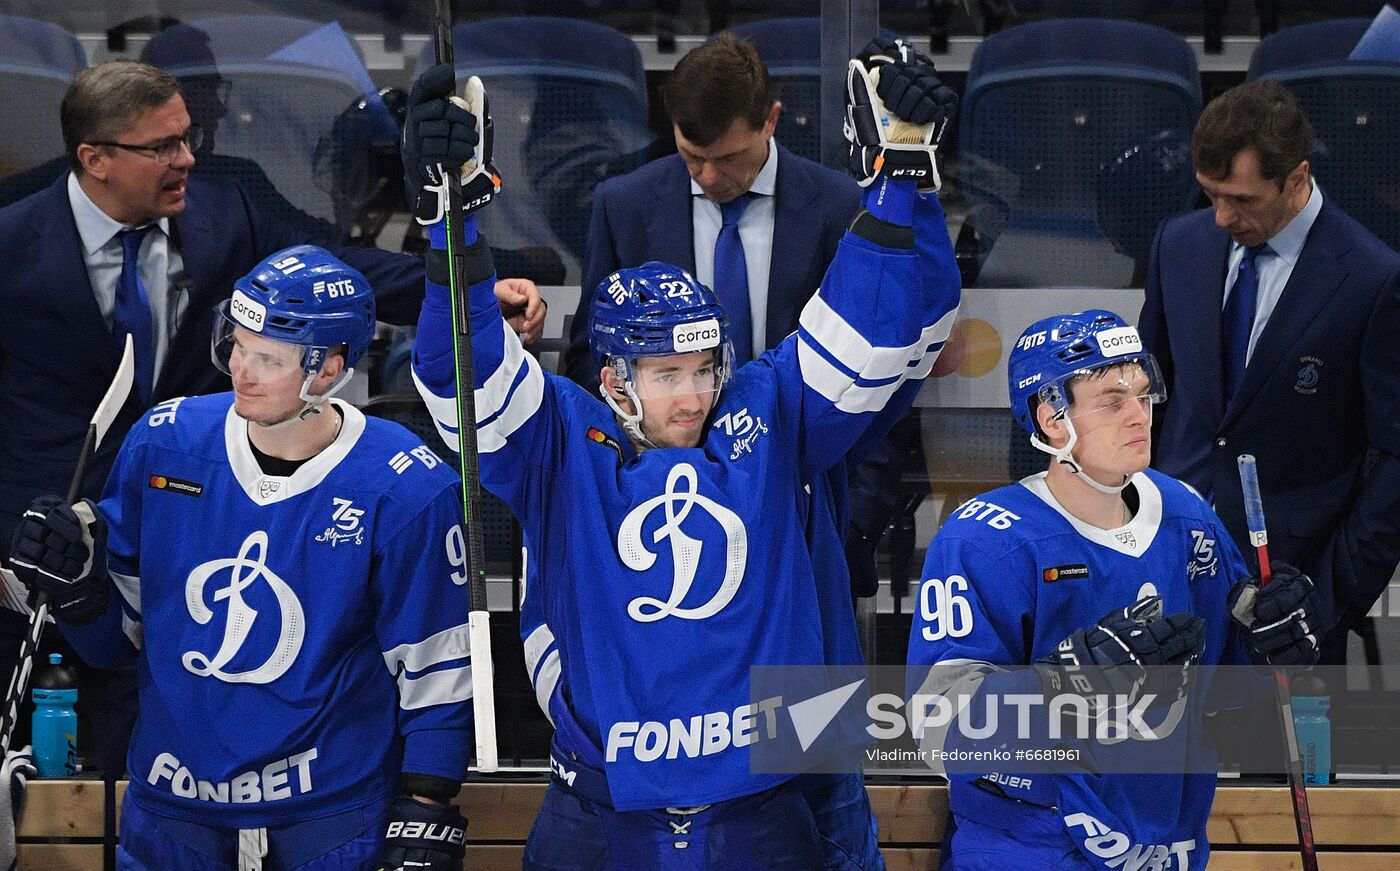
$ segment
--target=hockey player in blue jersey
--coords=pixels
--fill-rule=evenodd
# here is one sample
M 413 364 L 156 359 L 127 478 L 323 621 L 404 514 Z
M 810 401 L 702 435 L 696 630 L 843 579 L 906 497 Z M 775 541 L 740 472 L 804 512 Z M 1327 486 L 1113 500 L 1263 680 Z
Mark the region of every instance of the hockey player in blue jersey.
M 365 277 L 318 247 L 298 246 L 271 255 L 240 281 L 218 312 L 212 344 L 213 361 L 232 376 L 233 392 L 160 402 L 126 438 L 100 504 L 43 498 L 31 505 L 15 534 L 11 563 L 24 583 L 47 592 L 61 630 L 85 659 L 98 665 L 137 661 L 140 711 L 128 760 L 131 781 L 123 802 L 118 869 L 204 871 L 242 869 L 460 869 L 467 823 L 450 803 L 467 771 L 472 717 L 466 619 L 469 607 L 457 475 L 403 427 L 366 416 L 332 395 L 349 380 L 375 332 L 374 301 Z
M 934 123 L 912 125 L 915 142 L 899 154 L 880 131 L 899 124 L 898 112 L 866 94 L 856 152 L 871 191 L 794 336 L 736 372 L 731 370 L 724 313 L 711 292 L 682 270 L 659 262 L 617 272 L 597 288 L 589 334 L 602 363 L 603 403 L 571 382 L 542 372 L 484 304 L 492 269 L 472 217 L 465 222 L 482 483 L 508 502 L 522 522 L 533 566 L 527 600 L 536 603 L 543 633 L 527 633 L 526 653 L 539 670 L 559 670 L 547 699 L 555 724 L 553 781 L 527 847 L 527 868 L 821 868 L 811 812 L 787 775 L 752 772 L 748 747 L 775 727 L 777 699 L 750 702 L 747 669 L 758 664 L 818 664 L 825 656 L 815 569 L 806 536 L 810 510 L 808 486 L 845 456 L 906 384 L 926 376 L 952 322 L 961 286 L 935 190 Z M 457 442 L 442 226 L 436 225 L 414 365 L 420 388 L 449 444 Z M 903 80 L 908 106 L 916 106 L 940 85 L 929 67 Z M 420 158 L 434 152 L 416 135 L 412 109 L 407 137 Z M 884 164 L 910 180 L 893 180 L 878 170 Z
M 1151 406 L 1166 398 L 1158 370 L 1132 327 L 1105 310 L 1042 319 L 1027 329 L 1014 346 L 1008 364 L 1012 411 L 1037 448 L 1053 456 L 1047 471 L 978 497 L 957 508 L 929 547 L 908 652 L 911 685 L 922 692 L 948 695 L 1042 691 L 1038 671 L 1010 667 L 1041 662 L 1050 681 L 1081 664 L 1088 686 L 1062 682 L 1092 699 L 1101 694 L 1136 701 L 1146 678 L 1185 673 L 1187 664 L 1309 663 L 1317 651 L 1308 616 L 1309 579 L 1276 564 L 1274 582 L 1261 591 L 1215 513 L 1187 486 L 1149 469 Z M 1061 772 L 1014 775 L 992 771 L 949 771 L 952 832 L 945 844 L 944 869 L 1059 868 L 1150 868 L 1166 871 L 1204 868 L 1210 852 L 1205 829 L 1215 785 L 1215 772 L 1186 773 L 1132 774 Z M 1178 690 L 1167 716 L 1181 717 L 1176 737 L 1197 735 L 1204 692 Z M 1130 752 L 1161 755 L 1168 744 L 1135 743 Z M 934 741 L 957 741 L 954 729 Z

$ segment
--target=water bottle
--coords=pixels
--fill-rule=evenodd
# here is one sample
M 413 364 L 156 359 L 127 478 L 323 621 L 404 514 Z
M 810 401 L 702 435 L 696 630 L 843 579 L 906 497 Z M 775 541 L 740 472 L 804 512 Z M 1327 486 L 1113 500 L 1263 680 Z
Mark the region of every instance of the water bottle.
M 1291 687 L 1294 722 L 1306 785 L 1330 783 L 1331 757 L 1331 724 L 1328 714 L 1330 699 L 1326 686 L 1322 679 L 1312 673 L 1305 673 L 1294 680 Z
M 78 774 L 77 757 L 77 715 L 75 710 L 78 694 L 76 672 L 62 665 L 62 654 L 54 653 L 49 656 L 50 665 L 39 670 L 34 681 L 32 695 L 35 706 L 32 723 L 33 758 L 40 777 L 70 777 Z

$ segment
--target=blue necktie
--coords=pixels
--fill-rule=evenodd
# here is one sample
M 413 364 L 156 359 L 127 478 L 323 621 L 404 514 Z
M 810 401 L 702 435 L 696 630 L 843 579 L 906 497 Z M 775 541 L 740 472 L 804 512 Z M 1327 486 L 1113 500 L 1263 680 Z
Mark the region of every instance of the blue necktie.
M 1224 308 L 1222 323 L 1222 375 L 1225 402 L 1227 406 L 1243 379 L 1249 342 L 1255 317 L 1259 287 L 1259 278 L 1256 259 L 1260 256 L 1271 252 L 1266 243 L 1245 248 L 1237 273 L 1237 277 Z
M 119 345 L 123 344 L 125 335 L 132 334 L 135 356 L 135 384 L 143 407 L 149 407 L 153 382 L 154 356 L 153 333 L 153 319 L 145 287 L 141 280 L 138 256 L 142 242 L 155 225 L 148 225 L 140 228 L 120 231 L 118 235 L 123 247 L 123 265 L 117 284 L 113 317 L 115 337 Z
M 714 289 L 728 319 L 728 334 L 733 346 L 736 367 L 753 359 L 752 336 L 752 322 L 746 260 L 739 232 L 739 224 L 742 214 L 754 195 L 747 193 L 719 206 L 723 220 L 714 251 Z

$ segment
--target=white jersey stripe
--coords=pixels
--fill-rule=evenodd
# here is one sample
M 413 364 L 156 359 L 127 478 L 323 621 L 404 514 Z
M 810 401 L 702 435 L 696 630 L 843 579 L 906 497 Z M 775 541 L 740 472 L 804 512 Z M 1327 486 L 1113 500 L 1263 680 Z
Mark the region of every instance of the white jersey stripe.
M 554 693 L 561 675 L 561 664 L 559 651 L 555 649 L 545 659 L 538 672 L 533 679 L 537 702 L 548 720 L 554 725 L 549 703 Z
M 440 436 L 451 452 L 461 452 L 458 431 L 445 427 L 443 421 L 457 421 L 456 396 L 443 397 L 433 393 L 420 379 L 415 368 L 411 374 L 418 393 L 423 398 Z
M 460 624 L 437 633 L 420 642 L 399 645 L 382 653 L 390 674 L 400 674 L 400 666 L 410 672 L 420 672 L 441 663 L 468 658 L 470 652 L 469 629 L 467 624 Z
M 547 624 L 542 624 L 531 632 L 524 642 L 524 655 L 527 668 L 527 673 L 533 677 L 536 667 L 549 649 L 555 642 L 555 637 Z
M 490 420 L 499 414 L 505 406 L 509 397 L 510 391 L 527 356 L 519 340 L 503 320 L 500 325 L 505 334 L 503 338 L 503 358 L 500 364 L 485 381 L 482 387 L 474 391 L 475 409 L 478 426 Z
M 875 346 L 852 327 L 820 296 L 815 296 L 804 306 L 799 324 L 815 345 L 820 347 L 843 368 L 860 379 L 869 382 L 880 382 L 907 377 L 911 365 L 918 365 L 930 343 L 945 340 L 953 320 L 947 315 L 935 324 L 924 327 L 915 341 L 907 345 L 895 347 Z
M 478 452 L 484 454 L 494 452 L 504 447 L 508 438 L 538 412 L 543 400 L 545 381 L 543 373 L 535 359 L 528 355 L 523 358 L 526 373 L 522 382 L 518 385 L 501 414 L 478 429 Z
M 424 674 L 416 678 L 409 678 L 405 672 L 397 677 L 400 700 L 400 707 L 404 710 L 414 710 L 454 702 L 463 702 L 472 699 L 471 667 L 469 665 Z
M 137 616 L 141 616 L 140 583 L 139 577 L 125 575 L 114 571 L 108 571 L 115 585 L 122 596 L 131 612 Z

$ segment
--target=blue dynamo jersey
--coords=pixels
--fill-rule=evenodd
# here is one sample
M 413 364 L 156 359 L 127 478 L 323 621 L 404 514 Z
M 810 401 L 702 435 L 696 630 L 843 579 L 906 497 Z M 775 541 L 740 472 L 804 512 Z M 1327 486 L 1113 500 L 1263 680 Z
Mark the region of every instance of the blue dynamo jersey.
M 1148 469 L 1131 480 L 1140 504 L 1131 522 L 1116 530 L 1101 530 L 1072 517 L 1051 495 L 1044 472 L 970 500 L 955 510 L 929 547 L 908 652 L 911 681 L 925 680 L 920 691 L 951 694 L 977 687 L 1006 690 L 998 678 L 1021 679 L 1025 674 L 997 675 L 1008 666 L 1031 664 L 1076 630 L 1090 627 L 1110 611 L 1152 595 L 1161 595 L 1165 614 L 1188 611 L 1206 620 L 1205 665 L 1247 663 L 1225 603 L 1230 586 L 1250 575 L 1223 524 L 1195 492 L 1175 480 Z M 1209 852 L 1205 828 L 1215 788 L 1215 773 L 1082 775 L 1043 773 L 1016 776 L 1003 772 L 949 773 L 952 812 L 1001 830 L 1015 830 L 1025 807 L 975 783 L 984 774 L 992 776 L 1000 794 L 1042 807 L 1057 807 L 1067 833 L 1093 868 L 1150 867 L 1176 870 L 1205 867 Z M 1183 719 L 1191 735 L 1199 734 L 1201 710 L 1193 710 Z M 1155 745 L 1143 742 L 1135 752 L 1162 753 Z M 1206 693 L 1193 691 L 1192 699 L 1203 699 Z
M 332 399 L 345 418 L 335 442 L 288 477 L 264 476 L 249 448 L 246 422 L 233 413 L 230 394 L 165 401 L 151 410 L 126 438 L 99 508 L 109 522 L 109 564 L 117 590 L 104 617 L 92 626 L 62 628 L 84 659 L 98 666 L 137 659 L 140 709 L 128 760 L 133 798 L 161 813 L 210 826 L 258 827 L 323 816 L 382 800 L 395 790 L 400 771 L 462 779 L 472 744 L 467 629 L 468 602 L 457 475 L 407 430 Z
M 883 248 L 851 232 L 846 235 L 820 289 L 804 309 L 799 332 L 738 371 L 719 397 L 705 442 L 697 449 L 653 449 L 636 456 L 610 408 L 568 380 L 544 373 L 501 319 L 492 291 L 495 276 L 472 276 L 471 317 L 482 484 L 506 500 L 522 523 L 531 561 L 527 602 L 539 625 L 523 628 L 534 669 L 558 673 L 557 680 L 535 683 L 553 716 L 562 747 L 606 772 L 614 806 L 621 811 L 705 804 L 763 791 L 789 776 L 750 772 L 748 745 L 771 727 L 772 708 L 749 702 L 749 668 L 757 664 L 822 664 L 825 655 L 815 568 L 805 536 L 811 500 L 808 484 L 836 465 L 862 437 L 902 385 L 926 376 L 953 322 L 961 285 L 940 205 L 933 196 L 916 198 L 914 248 Z M 430 284 L 417 339 L 414 374 L 448 444 L 456 448 L 454 388 L 446 289 Z

